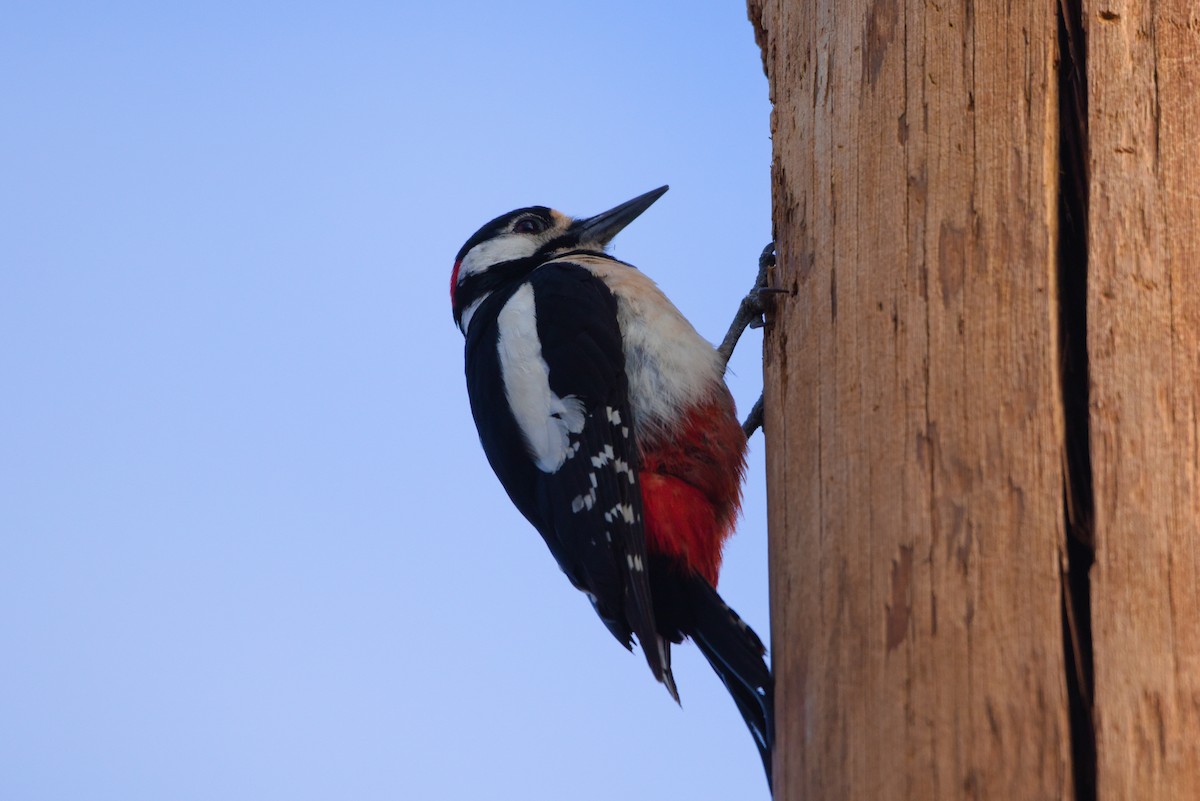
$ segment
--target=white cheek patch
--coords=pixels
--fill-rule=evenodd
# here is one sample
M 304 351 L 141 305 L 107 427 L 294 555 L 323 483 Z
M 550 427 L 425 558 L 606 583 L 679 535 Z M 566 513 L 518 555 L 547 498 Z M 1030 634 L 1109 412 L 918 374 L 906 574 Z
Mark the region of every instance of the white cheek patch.
M 570 449 L 569 434 L 582 432 L 585 421 L 583 402 L 574 396 L 559 398 L 549 386 L 549 367 L 543 358 L 537 332 L 533 286 L 527 283 L 521 286 L 505 304 L 498 316 L 499 337 L 497 346 L 505 395 L 529 451 L 539 469 L 548 473 L 556 471 L 565 461 Z
M 459 285 L 468 276 L 483 272 L 493 265 L 507 261 L 523 258 L 533 255 L 539 246 L 539 242 L 527 236 L 507 234 L 484 241 L 470 250 L 463 258 L 458 275 Z

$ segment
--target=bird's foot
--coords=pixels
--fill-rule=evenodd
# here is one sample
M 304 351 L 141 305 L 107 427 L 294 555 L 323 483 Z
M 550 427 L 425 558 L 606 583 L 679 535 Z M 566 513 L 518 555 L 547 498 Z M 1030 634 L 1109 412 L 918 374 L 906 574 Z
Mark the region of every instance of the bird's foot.
M 783 291 L 768 287 L 769 270 L 775 265 L 775 243 L 770 241 L 763 250 L 758 260 L 758 272 L 755 285 L 741 301 L 734 319 L 718 350 L 722 358 L 723 364 L 727 365 L 738 342 L 746 328 L 762 328 L 766 323 L 764 315 L 768 309 L 766 296 Z
M 761 393 L 759 398 L 755 403 L 742 426 L 745 435 L 748 440 L 758 429 L 763 427 L 763 396 Z
M 724 365 L 727 365 L 740 338 L 747 328 L 762 328 L 766 323 L 765 315 L 768 310 L 768 296 L 787 291 L 768 287 L 770 272 L 776 263 L 775 242 L 769 242 L 758 258 L 758 272 L 755 285 L 741 301 L 734 319 L 718 350 Z M 763 425 L 763 399 L 762 394 L 753 407 L 742 426 L 747 439 Z

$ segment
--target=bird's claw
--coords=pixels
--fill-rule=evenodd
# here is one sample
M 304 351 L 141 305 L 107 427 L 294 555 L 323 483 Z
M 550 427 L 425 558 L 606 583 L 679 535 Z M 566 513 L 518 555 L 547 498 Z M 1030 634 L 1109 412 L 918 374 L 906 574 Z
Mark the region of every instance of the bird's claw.
M 766 296 L 786 291 L 768 287 L 769 273 L 776 263 L 775 243 L 771 241 L 764 247 L 758 259 L 758 271 L 755 284 L 740 303 L 736 316 L 718 350 L 727 364 L 741 335 L 747 327 L 755 329 L 763 328 L 766 324 L 765 314 L 767 310 Z

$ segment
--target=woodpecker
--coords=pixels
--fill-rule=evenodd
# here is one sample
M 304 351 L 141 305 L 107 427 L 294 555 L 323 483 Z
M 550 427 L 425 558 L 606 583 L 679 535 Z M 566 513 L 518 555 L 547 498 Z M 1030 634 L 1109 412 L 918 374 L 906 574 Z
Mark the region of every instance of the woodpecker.
M 465 374 L 471 409 L 487 459 L 519 512 L 537 529 L 570 582 L 585 594 L 610 632 L 628 650 L 635 636 L 654 676 L 678 703 L 679 697 L 671 669 L 670 646 L 691 637 L 727 687 L 756 742 L 769 783 L 771 776 L 773 682 L 761 640 L 716 593 L 723 544 L 731 533 L 740 505 L 747 443 L 724 378 L 727 356 L 705 341 L 648 276 L 604 251 L 613 237 L 668 190 L 665 185 L 593 217 L 577 219 L 543 206 L 522 207 L 489 221 L 467 240 L 455 258 L 449 286 L 454 319 L 465 338 Z

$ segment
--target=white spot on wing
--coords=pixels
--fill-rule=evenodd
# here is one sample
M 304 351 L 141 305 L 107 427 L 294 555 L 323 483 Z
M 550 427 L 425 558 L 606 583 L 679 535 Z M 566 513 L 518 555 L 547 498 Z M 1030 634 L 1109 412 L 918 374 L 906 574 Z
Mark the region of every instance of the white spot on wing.
M 627 462 L 621 459 L 616 459 L 614 462 L 614 469 L 617 474 L 625 473 L 631 486 L 636 483 L 636 476 L 635 472 Z
M 615 453 L 610 445 L 605 445 L 603 450 L 596 456 L 591 458 L 591 462 L 595 468 L 602 467 L 615 457 Z
M 567 458 L 569 447 L 569 433 L 579 433 L 584 428 L 585 416 L 582 401 L 572 396 L 561 398 L 552 391 L 549 384 L 549 367 L 543 357 L 537 333 L 534 289 L 526 282 L 507 301 L 498 316 L 499 337 L 497 347 L 505 395 L 530 453 L 539 469 L 545 472 L 555 472 Z
M 633 504 L 624 504 L 619 503 L 603 514 L 607 523 L 615 520 L 619 517 L 629 524 L 635 523 L 638 519 L 634 512 Z
M 596 489 L 594 488 L 587 493 L 579 495 L 574 498 L 571 503 L 573 513 L 577 513 L 586 508 L 589 512 L 594 506 L 596 499 Z

